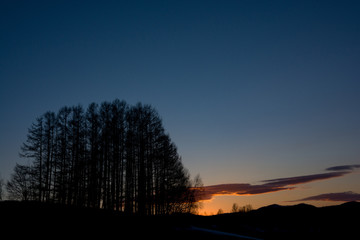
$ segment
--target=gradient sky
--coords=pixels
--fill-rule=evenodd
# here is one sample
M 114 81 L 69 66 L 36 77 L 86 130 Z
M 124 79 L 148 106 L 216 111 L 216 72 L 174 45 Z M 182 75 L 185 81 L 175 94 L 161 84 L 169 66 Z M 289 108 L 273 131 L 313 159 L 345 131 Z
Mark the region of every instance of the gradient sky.
M 328 194 L 357 196 L 360 191 L 359 168 L 349 166 L 360 164 L 360 1 L 354 1 L 179 1 L 19 1 L 5 0 L 0 3 L 0 175 L 7 180 L 16 162 L 27 162 L 18 157 L 20 146 L 26 139 L 27 129 L 36 118 L 48 110 L 57 111 L 61 106 L 81 104 L 85 106 L 92 102 L 111 101 L 118 98 L 133 104 L 139 101 L 153 105 L 163 118 L 163 122 L 192 176 L 200 174 L 205 186 L 236 184 L 263 185 L 267 180 L 329 174 L 328 168 L 347 165 L 346 175 L 318 179 L 285 186 L 286 190 L 252 195 L 231 193 L 219 194 L 205 202 L 202 212 L 215 213 L 220 208 L 228 212 L 235 201 L 238 205 L 252 204 L 255 208 L 270 204 L 292 204 L 298 199 L 318 206 L 342 202 L 310 197 Z

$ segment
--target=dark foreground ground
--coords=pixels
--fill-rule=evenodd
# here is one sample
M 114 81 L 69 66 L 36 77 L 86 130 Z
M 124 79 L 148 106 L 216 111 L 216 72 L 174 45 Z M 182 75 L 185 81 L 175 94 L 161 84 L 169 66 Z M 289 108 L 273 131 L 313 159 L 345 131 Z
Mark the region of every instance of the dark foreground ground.
M 179 215 L 175 216 L 150 216 L 146 217 L 136 216 L 128 216 L 111 211 L 70 207 L 58 205 L 33 202 L 19 202 L 5 201 L 0 203 L 0 227 L 2 235 L 13 238 L 44 239 L 77 239 L 97 238 L 106 239 L 182 239 L 186 240 L 193 239 L 357 239 L 360 235 L 360 202 L 351 202 L 336 206 L 319 208 L 309 205 L 301 204 L 293 206 L 283 206 L 273 205 L 246 213 L 227 214 L 212 216 Z

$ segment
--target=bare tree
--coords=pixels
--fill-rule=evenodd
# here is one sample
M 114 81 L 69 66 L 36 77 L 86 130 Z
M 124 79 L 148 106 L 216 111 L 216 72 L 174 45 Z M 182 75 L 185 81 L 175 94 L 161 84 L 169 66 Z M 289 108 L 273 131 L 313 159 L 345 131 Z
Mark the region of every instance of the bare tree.
M 238 204 L 237 203 L 233 203 L 231 210 L 232 213 L 236 213 L 239 212 L 240 208 Z
M 29 166 L 19 165 L 21 164 L 16 164 L 14 171 L 11 176 L 9 181 L 7 183 L 6 188 L 8 193 L 8 197 L 9 199 L 18 200 L 31 200 L 35 198 L 35 194 L 33 192 L 33 188 L 31 180 L 31 170 Z
M 59 203 L 65 204 L 67 202 L 69 186 L 70 180 L 69 182 L 70 170 L 70 145 L 69 147 L 70 139 L 70 120 L 72 109 L 68 107 L 64 107 L 59 110 L 57 115 L 56 136 L 56 157 L 55 166 L 57 169 L 57 173 L 55 179 L 55 191 L 54 195 L 56 199 Z
M 239 212 L 244 213 L 252 211 L 253 209 L 252 205 L 248 204 L 244 206 L 240 207 L 242 206 L 240 206 L 236 203 L 235 202 L 232 206 L 231 212 L 233 213 L 237 213 Z
M 89 105 L 86 114 L 87 138 L 87 148 L 88 152 L 87 167 L 87 177 L 88 181 L 87 186 L 87 206 L 92 207 L 100 207 L 100 196 L 101 194 L 99 182 L 99 171 L 100 147 L 100 141 L 101 143 L 100 134 L 100 129 L 101 129 L 99 116 L 98 111 L 98 106 L 95 102 Z
M 250 204 L 248 204 L 246 205 L 241 208 L 241 212 L 245 213 L 248 212 L 252 211 L 253 209 L 252 205 Z
M 0 174 L 0 201 L 3 200 L 3 191 L 4 181 L 2 177 L 1 176 Z
M 43 162 L 44 164 L 43 155 L 43 144 L 44 134 L 43 117 L 39 117 L 31 126 L 28 130 L 27 141 L 22 145 L 21 150 L 20 156 L 26 158 L 32 159 L 33 163 L 31 171 L 34 175 L 33 175 L 36 179 L 31 180 L 36 183 L 35 189 L 38 201 L 44 201 L 43 186 L 44 186 L 43 181 Z M 14 170 L 15 172 L 16 166 Z
M 49 201 L 52 199 L 51 192 L 52 194 L 54 173 L 55 167 L 54 169 L 55 146 L 55 134 L 56 120 L 55 113 L 48 111 L 43 116 L 44 121 L 43 142 L 42 141 L 43 149 L 44 164 L 45 165 L 41 166 L 44 177 L 44 197 L 45 201 Z

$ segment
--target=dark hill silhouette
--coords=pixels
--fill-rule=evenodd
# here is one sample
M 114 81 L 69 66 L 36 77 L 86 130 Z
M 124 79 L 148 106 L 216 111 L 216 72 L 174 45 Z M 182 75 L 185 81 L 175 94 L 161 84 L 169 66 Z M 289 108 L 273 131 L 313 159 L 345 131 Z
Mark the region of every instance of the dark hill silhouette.
M 31 202 L 2 201 L 0 205 L 1 226 L 5 235 L 40 239 L 63 238 L 79 238 L 84 239 L 88 237 L 93 239 L 97 237 L 104 238 L 118 236 L 119 239 L 133 239 L 137 238 L 164 239 L 247 239 L 239 236 L 246 236 L 258 239 L 344 239 L 358 235 L 358 224 L 357 220 L 360 213 L 360 202 L 350 202 L 335 206 L 317 208 L 311 205 L 303 204 L 288 206 L 272 205 L 245 213 L 235 213 L 212 216 L 200 216 L 187 214 L 160 216 L 151 216 L 129 215 L 116 211 L 90 208 L 82 208 L 49 203 Z
M 285 211 L 290 209 L 293 210 L 313 210 L 316 208 L 315 206 L 303 203 L 300 203 L 300 204 L 288 206 L 285 206 L 274 204 L 267 206 L 259 208 L 257 211 L 263 212 L 272 211 L 278 211 L 276 210 Z
M 284 206 L 282 206 L 277 204 L 273 204 L 271 205 L 265 206 L 258 209 L 259 210 L 269 209 L 276 208 L 280 208 Z
M 240 231 L 249 235 L 256 235 L 261 236 L 267 239 L 334 239 L 335 236 L 345 240 L 347 236 L 351 236 L 358 235 L 358 224 L 357 220 L 360 213 L 360 202 L 349 202 L 336 206 L 322 207 L 318 208 L 314 206 L 302 203 L 297 205 L 287 206 L 276 205 L 276 204 L 263 207 L 248 213 L 239 213 L 225 214 L 218 216 L 213 216 L 220 219 L 217 222 L 219 228 L 226 228 L 230 231 Z

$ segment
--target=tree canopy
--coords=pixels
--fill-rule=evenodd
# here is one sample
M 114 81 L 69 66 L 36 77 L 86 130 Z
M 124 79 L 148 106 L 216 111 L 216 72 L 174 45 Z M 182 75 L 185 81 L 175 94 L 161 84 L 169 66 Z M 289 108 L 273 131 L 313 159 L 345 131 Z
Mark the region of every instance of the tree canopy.
M 165 131 L 159 114 L 153 107 L 139 103 L 133 106 L 117 99 L 112 102 L 104 102 L 99 105 L 92 102 L 85 111 L 82 106 L 63 107 L 57 113 L 49 111 L 38 117 L 28 130 L 27 141 L 22 145 L 20 156 L 29 159 L 30 164 L 25 166 L 17 164 L 11 177 L 7 184 L 7 189 L 10 197 L 23 200 L 33 200 L 88 207 L 111 209 L 128 213 L 135 213 L 143 215 L 168 214 L 179 212 L 192 212 L 196 208 L 194 191 L 199 186 L 193 186 L 188 171 L 183 165 L 175 145 Z

